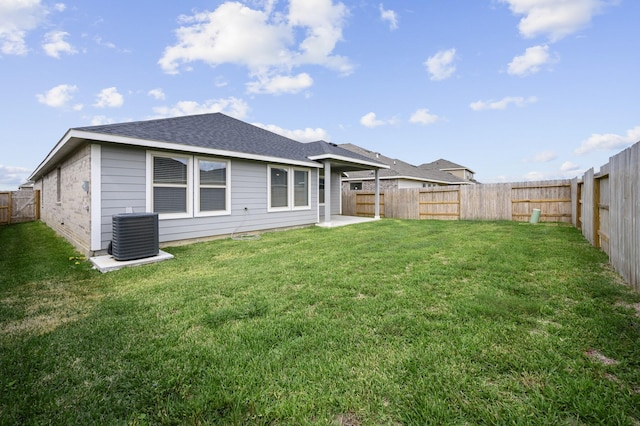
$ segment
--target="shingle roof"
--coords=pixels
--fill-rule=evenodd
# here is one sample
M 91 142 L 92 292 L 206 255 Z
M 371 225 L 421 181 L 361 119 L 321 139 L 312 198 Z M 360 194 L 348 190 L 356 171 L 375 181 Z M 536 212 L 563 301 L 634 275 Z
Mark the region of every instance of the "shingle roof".
M 450 173 L 442 171 L 438 169 L 428 169 L 415 166 L 398 159 L 394 159 L 365 149 L 356 145 L 350 144 L 341 144 L 340 147 L 378 161 L 389 166 L 389 169 L 379 171 L 380 178 L 407 177 L 427 181 L 439 182 L 453 184 L 469 182 L 455 176 Z M 353 172 L 348 174 L 350 178 L 360 179 L 371 178 L 372 174 L 369 172 Z
M 169 118 L 75 128 L 70 130 L 127 137 L 137 139 L 169 143 L 277 158 L 309 162 L 311 157 L 326 155 L 344 157 L 354 160 L 355 163 L 362 162 L 382 164 L 367 157 L 342 148 L 335 144 L 324 141 L 304 143 L 293 140 L 256 126 L 220 113 L 211 113 L 199 115 L 184 116 Z
M 448 160 L 442 159 L 437 160 L 430 163 L 425 163 L 418 166 L 419 168 L 428 169 L 449 170 L 458 169 L 462 169 L 471 170 L 464 166 L 452 162 Z
M 208 114 L 196 115 L 94 126 L 75 128 L 74 130 L 127 137 L 139 139 L 172 143 L 190 146 L 237 152 L 302 161 L 308 161 L 302 143 L 228 116 L 221 113 L 210 113 Z
M 364 170 L 387 167 L 382 163 L 344 149 L 325 141 L 303 143 L 280 135 L 221 113 L 205 114 L 102 125 L 70 128 L 31 175 L 29 179 L 36 180 L 53 167 L 80 144 L 92 140 L 166 149 L 188 150 L 191 146 L 194 152 L 215 153 L 226 156 L 309 166 L 320 165 L 320 160 L 327 160 L 340 165 L 342 170 Z
M 304 143 L 304 149 L 308 157 L 313 157 L 320 156 L 324 154 L 330 154 L 334 156 L 346 157 L 364 161 L 371 162 L 372 158 L 354 151 L 348 150 L 339 145 L 321 140 L 316 142 Z M 385 164 L 381 161 L 374 161 L 378 163 Z

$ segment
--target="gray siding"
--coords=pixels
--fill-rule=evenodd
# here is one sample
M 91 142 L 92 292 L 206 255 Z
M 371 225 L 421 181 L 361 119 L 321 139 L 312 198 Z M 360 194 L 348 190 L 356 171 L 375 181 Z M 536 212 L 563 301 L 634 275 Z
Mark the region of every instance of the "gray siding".
M 146 208 L 146 154 L 144 150 L 114 145 L 102 145 L 101 151 L 101 248 L 106 249 L 111 238 L 112 230 L 111 218 L 114 214 L 125 213 L 129 209 L 134 212 L 144 212 Z
M 169 219 L 161 219 L 159 225 L 160 243 L 183 240 L 203 238 L 287 227 L 311 225 L 317 223 L 317 170 L 312 168 L 310 175 L 311 189 L 310 208 L 305 210 L 296 210 L 277 212 L 268 212 L 267 164 L 262 162 L 231 159 L 231 215 Z M 126 212 L 129 207 L 135 212 L 144 212 L 146 204 L 146 150 L 112 146 L 103 146 L 102 155 L 102 248 L 105 250 L 111 238 L 111 218 L 113 214 Z

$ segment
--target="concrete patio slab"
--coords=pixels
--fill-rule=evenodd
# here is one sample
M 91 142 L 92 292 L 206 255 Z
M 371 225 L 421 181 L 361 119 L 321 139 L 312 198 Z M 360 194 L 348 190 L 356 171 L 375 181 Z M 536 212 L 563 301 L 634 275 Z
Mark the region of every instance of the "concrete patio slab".
M 159 262 L 173 258 L 174 256 L 159 249 L 158 255 L 145 258 L 126 261 L 118 261 L 111 255 L 107 255 L 92 257 L 89 259 L 96 269 L 103 273 L 117 270 L 126 267 L 136 266 Z
M 379 218 L 363 217 L 350 216 L 336 215 L 331 215 L 331 222 L 322 222 L 317 224 L 317 226 L 330 228 L 335 227 L 351 225 L 353 224 L 369 222 L 379 220 Z

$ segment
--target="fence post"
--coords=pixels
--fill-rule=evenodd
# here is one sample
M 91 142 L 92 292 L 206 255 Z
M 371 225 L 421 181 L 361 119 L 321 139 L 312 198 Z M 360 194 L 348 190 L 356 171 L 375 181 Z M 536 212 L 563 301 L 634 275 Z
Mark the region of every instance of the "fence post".
M 35 220 L 40 220 L 40 190 L 38 189 L 39 190 L 35 190 L 35 201 L 34 199 L 35 207 L 35 213 L 34 211 Z
M 12 204 L 13 204 L 12 195 L 12 191 L 8 192 L 8 214 L 7 223 L 11 225 L 11 221 L 13 213 Z
M 593 211 L 593 242 L 594 247 L 601 248 L 600 231 L 600 181 L 599 177 L 594 176 L 593 183 L 593 201 L 592 205 Z

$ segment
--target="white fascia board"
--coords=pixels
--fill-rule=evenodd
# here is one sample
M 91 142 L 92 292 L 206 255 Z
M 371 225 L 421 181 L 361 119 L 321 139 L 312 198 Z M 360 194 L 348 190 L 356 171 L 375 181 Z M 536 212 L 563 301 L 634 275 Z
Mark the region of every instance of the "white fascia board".
M 379 181 L 380 180 L 403 179 L 424 182 L 428 182 L 439 183 L 447 185 L 462 185 L 473 184 L 470 182 L 449 182 L 440 180 L 421 178 L 409 176 L 388 176 L 386 177 L 379 177 Z M 343 181 L 357 181 L 374 180 L 374 177 L 365 177 L 361 178 L 351 177 L 343 178 Z
M 70 138 L 69 134 L 71 133 L 71 129 L 65 133 L 65 134 L 58 142 L 45 158 L 36 168 L 28 178 L 30 180 L 34 180 L 35 176 L 37 176 L 40 171 L 45 168 L 45 167 L 55 156 L 62 148 L 66 145 Z
M 373 168 L 388 169 L 391 167 L 381 163 L 365 161 L 366 160 L 356 159 L 354 158 L 331 154 L 323 154 L 316 156 L 310 156 L 309 159 L 316 161 L 326 160 L 326 159 L 346 162 L 361 165 L 368 166 L 372 166 Z
M 353 177 L 342 177 L 342 181 L 367 181 L 371 180 L 371 181 L 375 180 L 375 176 L 359 178 Z M 386 180 L 395 179 L 398 177 L 394 176 L 390 176 L 382 177 L 380 175 L 379 180 Z
M 447 168 L 439 169 L 437 170 L 446 171 L 451 171 L 462 170 L 466 170 L 470 172 L 475 174 L 476 173 L 472 170 L 468 168 L 464 167 L 461 167 L 457 168 Z
M 464 184 L 464 182 L 455 182 L 440 180 L 435 179 L 421 178 L 409 176 L 395 176 L 395 178 L 400 179 L 404 179 L 417 181 L 428 182 L 440 183 L 448 185 L 455 185 Z

